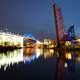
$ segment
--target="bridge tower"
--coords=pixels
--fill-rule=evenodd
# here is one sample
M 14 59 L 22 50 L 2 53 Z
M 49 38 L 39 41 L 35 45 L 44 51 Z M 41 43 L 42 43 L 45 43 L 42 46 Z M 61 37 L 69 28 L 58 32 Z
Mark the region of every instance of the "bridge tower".
M 56 71 L 56 80 L 65 80 L 63 79 L 64 73 L 64 67 L 65 59 L 64 54 L 65 56 L 64 50 L 62 50 L 62 42 L 63 40 L 63 44 L 66 40 L 73 42 L 74 39 L 75 41 L 75 34 L 74 25 L 70 26 L 67 32 L 67 35 L 65 35 L 64 31 L 64 27 L 62 14 L 61 9 L 58 5 L 54 4 L 53 7 L 54 13 L 55 23 L 56 31 L 57 41 L 57 45 L 59 57 L 57 58 Z M 72 59 L 73 58 L 72 60 L 67 60 L 67 61 L 69 67 L 69 71 L 70 69 L 72 73 L 73 72 L 75 68 L 75 63 L 74 54 L 71 55 L 73 55 Z
M 64 31 L 64 27 L 62 14 L 61 9 L 57 4 L 54 4 L 53 7 L 54 12 L 55 24 L 56 30 L 57 42 L 57 43 L 58 48 L 61 44 L 62 39 L 63 41 Z
M 63 80 L 64 72 L 64 60 L 65 62 L 64 57 L 64 52 L 63 52 L 61 47 L 62 47 L 63 44 L 62 43 L 64 39 L 63 40 L 64 34 L 64 27 L 62 14 L 61 9 L 58 5 L 54 4 L 53 7 L 54 12 L 55 24 L 56 30 L 57 42 L 57 46 L 59 57 L 57 58 L 56 67 L 56 73 L 55 77 L 56 79 L 54 80 Z

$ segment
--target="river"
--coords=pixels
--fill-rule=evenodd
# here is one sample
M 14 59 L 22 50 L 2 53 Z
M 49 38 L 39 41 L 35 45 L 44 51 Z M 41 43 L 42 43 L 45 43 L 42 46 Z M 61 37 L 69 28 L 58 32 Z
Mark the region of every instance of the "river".
M 80 53 L 79 51 L 71 52 L 55 51 L 52 49 L 43 49 L 27 48 L 21 48 L 23 49 L 12 50 L 14 51 L 1 52 L 0 55 L 0 80 L 5 80 L 3 79 L 12 80 L 73 80 L 77 79 L 75 80 L 80 80 Z

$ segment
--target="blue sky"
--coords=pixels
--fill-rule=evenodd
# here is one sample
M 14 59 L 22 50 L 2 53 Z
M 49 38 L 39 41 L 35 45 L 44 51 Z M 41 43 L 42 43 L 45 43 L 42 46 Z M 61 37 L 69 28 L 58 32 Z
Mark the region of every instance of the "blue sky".
M 25 34 L 23 33 L 29 33 L 33 34 L 36 38 L 38 38 L 42 39 L 47 37 L 48 38 L 55 38 L 56 34 L 55 36 L 55 31 L 54 16 L 52 7 L 53 1 L 54 0 L 0 0 L 0 24 L 6 24 L 0 27 L 2 29 L 4 29 L 6 25 L 8 29 L 8 31 L 14 32 L 17 33 Z M 75 31 L 77 36 L 80 36 L 80 31 L 79 33 L 80 27 L 79 28 L 80 24 L 80 0 L 55 0 L 56 3 L 62 8 L 62 12 L 64 20 L 65 29 L 67 30 L 69 27 L 70 26 L 73 24 L 75 25 L 75 30 L 77 31 Z
M 70 25 L 74 25 L 75 29 L 75 32 L 76 36 L 80 36 L 80 0 L 56 0 L 57 4 L 61 7 L 64 20 L 65 29 L 67 30 L 68 29 Z

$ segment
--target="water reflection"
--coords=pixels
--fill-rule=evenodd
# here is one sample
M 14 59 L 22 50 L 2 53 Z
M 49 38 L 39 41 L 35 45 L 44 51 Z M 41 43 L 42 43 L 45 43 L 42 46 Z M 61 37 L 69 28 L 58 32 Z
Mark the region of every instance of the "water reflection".
M 43 49 L 29 48 L 21 48 L 23 49 L 19 49 L 12 51 L 8 51 L 4 53 L 5 52 L 1 53 L 0 54 L 0 68 L 4 68 L 5 71 L 7 68 L 8 67 L 11 65 L 13 66 L 14 64 L 18 65 L 19 62 L 22 62 L 24 64 L 30 64 L 32 62 L 36 62 L 34 61 L 40 58 L 38 57 L 42 58 L 41 57 L 43 58 L 44 56 L 44 60 L 47 61 L 48 61 L 48 59 L 53 58 L 54 61 L 54 57 L 56 59 L 55 64 L 56 62 L 56 68 L 55 75 L 56 79 L 54 80 L 65 80 L 65 79 L 73 80 L 78 76 L 79 78 L 80 74 L 80 71 L 79 73 L 80 67 L 80 52 L 71 52 L 55 51 L 52 49 Z M 42 62 L 39 64 L 43 65 Z M 72 77 L 74 76 L 75 78 L 73 79 Z M 48 64 L 47 66 L 49 66 Z M 47 60 L 46 59 L 47 57 Z
M 54 55 L 54 50 L 52 49 L 44 49 L 43 51 L 44 55 L 43 53 L 44 57 L 44 58 L 48 58 Z
M 45 58 L 50 56 L 55 52 L 53 50 L 49 50 L 45 49 L 46 50 L 41 49 L 29 48 L 21 48 L 23 49 L 19 49 L 12 51 L 7 51 L 6 53 L 2 52 L 4 53 L 0 53 L 0 68 L 3 67 L 4 67 L 4 69 L 5 71 L 7 67 L 16 63 L 18 64 L 20 62 L 29 63 L 34 60 L 39 58 L 39 57 L 43 55 L 44 57 Z
M 6 53 L 2 52 L 4 53 L 0 53 L 0 69 L 2 65 L 3 67 L 4 65 L 5 70 L 8 65 L 9 67 L 11 63 L 13 65 L 15 63 L 19 63 L 17 62 L 23 61 L 23 56 L 22 52 L 23 54 L 23 49 L 18 49 L 20 50 L 8 51 Z
M 57 63 L 56 61 L 57 65 L 56 66 L 56 80 L 69 80 L 67 79 L 72 80 L 73 80 L 77 79 L 77 75 L 80 75 L 76 72 L 77 70 L 77 66 L 79 66 L 80 64 L 76 64 L 77 62 L 78 60 L 79 62 L 79 54 L 78 56 L 77 52 L 67 52 L 60 50 L 62 51 L 58 51 Z
M 64 65 L 65 61 L 64 52 L 62 50 L 58 50 L 57 55 L 58 53 L 56 64 L 56 69 L 55 76 L 55 80 L 65 80 L 63 79 L 64 75 Z

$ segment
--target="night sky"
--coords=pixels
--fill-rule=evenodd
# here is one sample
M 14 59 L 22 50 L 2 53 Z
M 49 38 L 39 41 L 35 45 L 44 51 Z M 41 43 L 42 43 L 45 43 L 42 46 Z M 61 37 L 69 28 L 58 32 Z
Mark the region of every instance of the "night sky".
M 22 34 L 26 33 L 30 33 L 34 36 L 39 39 L 47 38 L 51 38 L 54 39 L 55 37 L 55 31 L 54 16 L 52 7 L 53 1 L 51 0 L 0 0 L 0 25 L 1 23 L 0 29 L 5 30 L 6 26 L 7 27 L 9 32 L 19 33 Z M 68 29 L 70 25 L 74 24 L 75 25 L 76 35 L 79 36 L 80 36 L 80 30 L 79 32 L 80 28 L 80 0 L 55 0 L 55 1 L 62 9 L 64 21 L 65 28 L 66 30 Z

